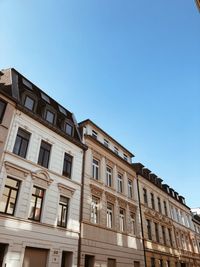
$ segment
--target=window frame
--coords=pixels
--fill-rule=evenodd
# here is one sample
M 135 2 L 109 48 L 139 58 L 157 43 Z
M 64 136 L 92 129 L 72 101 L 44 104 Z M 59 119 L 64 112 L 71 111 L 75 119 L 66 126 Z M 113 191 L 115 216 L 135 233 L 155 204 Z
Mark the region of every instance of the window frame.
M 63 166 L 62 175 L 70 179 L 71 179 L 72 173 L 73 160 L 73 156 L 72 156 L 69 154 L 65 152 L 64 155 Z M 70 171 L 68 174 L 67 171 L 63 168 L 66 166 L 68 167 L 66 168 L 67 170 L 69 165 L 70 167 L 69 166 L 70 170 Z
M 97 141 L 98 137 L 98 133 L 94 130 L 92 130 L 92 137 L 96 139 Z
M 155 210 L 155 200 L 154 195 L 151 191 L 150 196 L 151 194 L 151 208 Z
M 158 211 L 162 214 L 161 200 L 160 197 L 157 197 Z
M 1 202 L 2 198 L 4 195 L 5 188 L 9 188 L 8 199 L 7 197 L 5 209 L 4 211 L 0 211 L 0 214 L 4 214 L 12 216 L 14 216 L 15 212 L 18 199 L 18 197 L 21 185 L 21 181 L 12 177 L 8 176 L 6 178 L 4 187 L 2 197 L 1 195 L 1 200 L 0 200 Z M 9 213 L 7 212 L 10 201 L 11 195 L 13 190 L 14 192 L 15 190 L 16 194 L 13 210 L 12 213 Z M 10 179 L 16 181 L 18 183 L 18 187 L 17 189 L 13 187 L 6 184 L 7 179 Z
M 41 166 L 48 169 L 50 160 L 52 146 L 51 144 L 47 142 L 42 139 L 40 145 L 39 153 L 38 158 L 38 162 L 37 163 Z M 44 160 L 46 156 L 45 156 L 48 151 L 48 158 L 47 167 L 44 163 Z M 48 150 L 43 147 L 42 148 L 42 144 L 47 145 L 51 148 Z M 40 160 L 40 156 L 41 158 L 42 156 L 41 163 L 39 160 Z M 43 154 L 41 157 L 41 153 L 43 153 Z M 43 152 L 42 151 L 43 149 Z
M 126 230 L 126 213 L 125 209 L 124 209 L 120 207 L 119 210 L 119 228 L 120 232 L 125 232 Z
M 123 175 L 120 173 L 118 173 L 117 176 L 117 192 L 119 193 L 123 193 Z
M 2 102 L 3 106 L 2 111 L 0 115 L 0 125 L 2 123 L 5 113 L 7 105 L 7 102 L 5 101 L 1 98 L 0 99 L 0 105 Z
M 33 185 L 32 189 L 31 200 L 31 202 L 33 197 L 35 198 L 35 202 L 33 211 L 33 215 L 34 216 L 30 217 L 31 210 L 31 206 L 30 205 L 29 215 L 28 219 L 34 221 L 39 221 L 40 223 L 43 208 L 43 204 L 45 193 L 45 189 L 40 187 L 36 185 Z M 37 200 L 40 199 L 41 201 L 40 205 L 40 209 L 39 218 L 37 219 L 35 218 L 36 216 Z M 41 190 L 42 190 L 43 194 L 42 193 L 42 197 L 38 196 L 38 195 L 33 193 L 33 189 L 35 188 Z
M 151 222 L 149 219 L 146 219 L 147 227 L 147 238 L 150 240 L 152 240 L 152 235 Z
M 31 133 L 27 131 L 20 127 L 19 126 L 15 140 L 14 146 L 13 149 L 13 153 L 16 155 L 21 157 L 25 159 L 26 158 L 29 145 L 31 136 Z M 24 152 L 23 148 L 24 144 L 26 146 Z M 28 138 L 23 136 L 27 135 L 28 137 Z M 19 142 L 19 146 L 18 144 Z
M 100 177 L 99 173 L 100 171 L 100 161 L 98 159 L 94 158 L 93 157 L 92 164 L 92 178 L 95 180 L 99 181 Z M 97 163 L 99 164 L 96 164 Z
M 112 187 L 113 181 L 113 170 L 110 166 L 106 165 L 106 184 L 108 187 Z M 110 171 L 111 172 L 108 171 L 109 169 Z
M 156 242 L 158 242 L 159 244 L 160 240 L 159 231 L 159 227 L 158 223 L 154 222 L 155 232 Z
M 144 204 L 148 205 L 148 200 L 147 193 L 147 189 L 145 188 L 143 188 L 143 196 Z
M 132 180 L 128 178 L 128 197 L 132 199 L 133 197 L 133 181 Z
M 99 224 L 100 219 L 99 216 L 99 211 L 100 199 L 97 197 L 93 195 L 92 196 L 91 206 L 90 209 L 91 207 L 90 215 L 90 219 L 91 223 L 95 224 Z
M 112 203 L 108 202 L 107 202 L 106 217 L 106 227 L 112 229 L 114 224 L 114 205 Z
M 60 205 L 61 207 L 61 216 L 58 215 L 60 214 L 58 212 L 57 222 L 57 226 L 64 228 L 68 227 L 67 226 L 68 218 L 69 205 L 70 199 L 68 197 L 61 195 L 60 196 L 58 207 L 58 211 L 60 211 Z M 66 210 L 66 214 L 64 224 L 63 223 L 62 216 L 64 211 L 63 210 L 65 206 Z M 61 201 L 61 199 L 62 197 L 66 199 L 67 199 L 67 203 L 64 204 L 64 201 Z M 60 224 L 59 221 L 59 217 L 60 217 L 61 217 Z

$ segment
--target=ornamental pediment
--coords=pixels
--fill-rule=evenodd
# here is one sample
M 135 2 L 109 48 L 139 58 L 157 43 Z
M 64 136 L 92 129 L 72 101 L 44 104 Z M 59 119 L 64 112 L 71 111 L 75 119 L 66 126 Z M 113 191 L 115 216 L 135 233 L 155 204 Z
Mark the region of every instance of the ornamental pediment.
M 90 184 L 91 192 L 91 194 L 97 196 L 97 197 L 101 197 L 102 195 L 103 189 L 100 188 L 93 184 Z
M 12 176 L 13 177 L 21 178 L 22 180 L 26 179 L 26 178 L 30 173 L 30 171 L 22 167 L 7 161 L 5 161 L 5 167 L 7 174 Z
M 45 170 L 39 170 L 35 172 L 32 172 L 31 174 L 33 182 L 40 186 L 44 187 L 48 187 L 53 181 L 53 179 L 51 179 L 47 171 Z
M 108 202 L 115 203 L 116 199 L 116 196 L 108 192 L 105 192 L 106 197 Z
M 65 196 L 69 198 L 71 198 L 73 195 L 75 191 L 75 189 L 71 187 L 65 185 L 61 183 L 58 183 L 58 188 L 60 192 L 60 194 Z
M 118 205 L 122 208 L 126 208 L 127 204 L 127 202 L 121 198 L 119 197 L 117 197 L 118 203 Z
M 137 209 L 137 206 L 134 205 L 130 203 L 128 203 L 129 208 L 130 212 L 136 213 Z
M 92 153 L 93 157 L 94 157 L 99 160 L 101 160 L 102 156 L 100 153 L 93 149 L 92 148 Z

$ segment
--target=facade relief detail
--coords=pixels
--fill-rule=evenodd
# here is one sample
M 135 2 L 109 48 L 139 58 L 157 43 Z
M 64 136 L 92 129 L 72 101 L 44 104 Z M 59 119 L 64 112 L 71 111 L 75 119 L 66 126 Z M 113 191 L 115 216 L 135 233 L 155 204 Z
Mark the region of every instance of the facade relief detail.
M 118 197 L 117 199 L 118 201 L 118 205 L 122 208 L 126 208 L 127 206 L 127 202 L 124 200 Z
M 92 153 L 93 157 L 94 157 L 100 161 L 102 159 L 102 155 L 98 152 L 96 150 L 92 149 Z
M 58 183 L 58 187 L 60 194 L 65 196 L 69 198 L 71 198 L 73 195 L 75 191 L 75 189 L 65 185 L 61 183 Z
M 20 179 L 25 180 L 26 178 L 30 173 L 30 171 L 26 169 L 12 163 L 7 161 L 4 162 L 7 174 L 15 177 L 22 178 Z
M 137 209 L 137 206 L 134 205 L 130 203 L 128 203 L 129 208 L 130 212 L 136 213 Z
M 40 186 L 47 188 L 53 181 L 53 179 L 51 179 L 47 171 L 43 170 L 38 170 L 40 171 L 32 172 L 31 174 L 33 182 Z
M 97 196 L 97 197 L 101 197 L 103 192 L 104 191 L 100 188 L 92 184 L 90 184 L 91 192 L 91 194 Z
M 105 192 L 106 197 L 108 202 L 110 202 L 114 204 L 116 200 L 116 196 L 108 192 Z

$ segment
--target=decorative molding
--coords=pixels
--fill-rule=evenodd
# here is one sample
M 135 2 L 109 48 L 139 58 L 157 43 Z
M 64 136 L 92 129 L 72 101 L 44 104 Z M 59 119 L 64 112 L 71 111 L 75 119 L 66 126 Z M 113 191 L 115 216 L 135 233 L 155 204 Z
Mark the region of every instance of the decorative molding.
M 130 212 L 136 213 L 137 209 L 137 206 L 134 205 L 130 203 L 128 203 L 129 208 Z
M 125 170 L 120 167 L 118 166 L 120 165 L 116 165 L 117 172 L 118 172 L 124 176 L 125 172 Z
M 116 200 L 116 196 L 108 192 L 105 192 L 106 197 L 108 202 L 110 202 L 114 204 Z
M 107 165 L 113 169 L 115 165 L 112 161 L 105 157 L 106 165 Z
M 98 152 L 96 150 L 92 149 L 92 153 L 93 157 L 99 160 L 103 159 L 102 158 L 102 155 Z
M 118 203 L 118 205 L 122 208 L 126 208 L 127 204 L 127 202 L 121 198 L 119 197 L 117 197 Z
M 65 185 L 61 183 L 56 184 L 58 185 L 58 190 L 59 188 L 60 194 L 61 194 L 68 197 L 69 198 L 71 198 L 73 195 L 75 191 L 75 189 Z
M 27 179 L 26 178 L 30 173 L 30 171 L 24 168 L 7 161 L 5 161 L 5 167 L 7 174 L 15 177 L 20 178 L 23 180 Z
M 91 194 L 97 196 L 97 197 L 101 197 L 103 192 L 103 189 L 102 189 L 98 187 L 93 184 L 90 184 L 91 192 Z
M 45 187 L 47 188 L 53 181 L 54 180 L 50 178 L 49 173 L 45 170 L 39 170 L 35 172 L 31 172 L 31 174 L 33 182 L 40 186 Z

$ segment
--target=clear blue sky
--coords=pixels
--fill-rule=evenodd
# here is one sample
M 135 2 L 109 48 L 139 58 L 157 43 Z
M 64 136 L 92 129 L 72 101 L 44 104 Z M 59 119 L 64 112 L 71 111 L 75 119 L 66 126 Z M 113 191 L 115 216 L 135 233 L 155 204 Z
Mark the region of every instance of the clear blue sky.
M 74 112 L 78 121 L 89 118 L 101 127 L 135 154 L 134 162 L 141 162 L 180 193 L 186 197 L 186 203 L 192 207 L 200 206 L 200 55 L 200 15 L 194 1 L 171 0 L 167 1 L 156 0 L 152 1 L 130 0 L 45 0 L 24 1 L 0 0 L 0 68 L 14 67 L 63 105 Z

